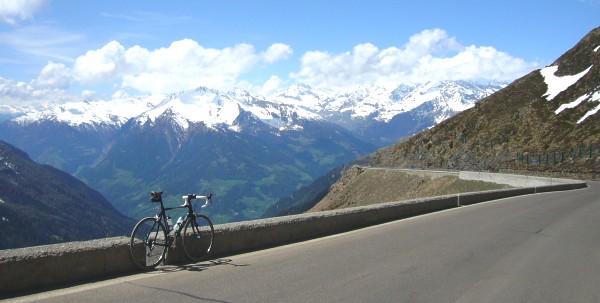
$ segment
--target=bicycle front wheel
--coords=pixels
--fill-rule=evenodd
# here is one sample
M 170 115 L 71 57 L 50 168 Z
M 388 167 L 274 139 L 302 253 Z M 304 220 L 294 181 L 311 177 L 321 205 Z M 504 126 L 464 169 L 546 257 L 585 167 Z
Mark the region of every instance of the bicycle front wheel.
M 139 221 L 134 228 L 131 235 L 130 248 L 131 255 L 135 264 L 141 269 L 146 270 L 154 268 L 163 261 L 168 246 L 167 235 L 164 225 L 157 219 L 153 217 L 148 217 Z
M 193 216 L 188 218 L 186 221 L 182 237 L 182 243 L 185 254 L 190 261 L 198 261 L 205 257 L 209 252 L 213 244 L 214 232 L 213 224 L 207 216 L 200 214 L 196 214 Z

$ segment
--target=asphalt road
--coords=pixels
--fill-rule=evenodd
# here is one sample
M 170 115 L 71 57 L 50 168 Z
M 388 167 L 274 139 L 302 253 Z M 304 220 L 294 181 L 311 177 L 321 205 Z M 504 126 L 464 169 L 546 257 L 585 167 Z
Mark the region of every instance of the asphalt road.
M 416 302 L 600 302 L 600 184 L 590 182 L 590 188 L 571 191 L 530 195 L 494 201 L 407 219 L 334 236 L 182 267 L 167 267 L 157 271 L 16 298 L 20 302 L 42 301 L 49 302 Z

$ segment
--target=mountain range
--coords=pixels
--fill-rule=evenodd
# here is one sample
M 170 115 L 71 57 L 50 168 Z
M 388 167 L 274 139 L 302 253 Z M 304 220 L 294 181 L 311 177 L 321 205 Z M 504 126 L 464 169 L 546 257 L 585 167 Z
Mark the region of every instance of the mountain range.
M 252 95 L 246 91 L 237 90 L 223 92 L 203 87 L 194 90 L 180 92 L 169 95 L 155 95 L 135 98 L 131 97 L 117 98 L 107 101 L 89 101 L 21 106 L 0 105 L 0 122 L 9 120 L 22 126 L 50 121 L 81 128 L 104 129 L 119 128 L 132 118 L 141 123 L 148 120 L 153 120 L 167 110 L 173 111 L 178 118 L 177 122 L 182 128 L 186 128 L 188 122 L 201 122 L 214 129 L 218 125 L 228 125 L 233 131 L 235 119 L 243 112 L 248 112 L 265 123 L 277 129 L 287 129 L 294 128 L 293 119 L 312 120 L 322 120 L 339 125 L 353 132 L 365 140 L 379 146 L 385 146 L 407 135 L 411 135 L 421 130 L 432 126 L 472 106 L 480 99 L 504 87 L 505 83 L 495 82 L 440 81 L 433 81 L 422 84 L 404 85 L 389 87 L 370 85 L 344 90 L 316 89 L 304 84 L 295 84 L 266 97 Z M 399 128 L 403 130 L 392 135 L 387 135 L 390 131 Z M 404 122 L 405 127 L 398 127 L 399 122 Z M 373 137 L 374 132 L 383 135 Z
M 99 191 L 121 212 L 134 218 L 154 212 L 144 195 L 151 190 L 165 190 L 175 196 L 192 192 L 214 192 L 216 202 L 210 212 L 217 223 L 259 218 L 281 197 L 285 197 L 336 167 L 398 140 L 430 127 L 475 104 L 477 100 L 503 87 L 502 83 L 479 83 L 459 81 L 445 81 L 388 88 L 371 85 L 344 91 L 325 90 L 297 84 L 267 97 L 254 95 L 242 90 L 224 92 L 204 87 L 172 94 L 101 101 L 85 101 L 23 108 L 2 106 L 3 117 L 11 117 L 0 124 L 0 138 L 24 150 L 36 161 L 65 170 Z
M 395 142 L 401 138 L 415 134 L 424 129 L 431 127 L 463 110 L 470 108 L 479 100 L 502 88 L 506 84 L 499 82 L 487 82 L 483 83 L 463 81 L 431 81 L 426 83 L 409 85 L 403 84 L 396 87 L 386 87 L 373 85 L 363 86 L 355 89 L 342 91 L 324 90 L 316 90 L 306 85 L 296 84 L 281 92 L 273 94 L 270 99 L 280 103 L 293 105 L 317 114 L 323 119 L 343 127 L 353 132 L 360 137 L 378 146 L 386 146 Z

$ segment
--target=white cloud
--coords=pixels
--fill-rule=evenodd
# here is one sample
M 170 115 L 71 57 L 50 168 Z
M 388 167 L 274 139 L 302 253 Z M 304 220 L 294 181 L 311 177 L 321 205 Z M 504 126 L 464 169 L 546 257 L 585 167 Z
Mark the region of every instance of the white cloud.
M 280 43 L 275 43 L 268 48 L 267 51 L 262 54 L 263 60 L 268 63 L 272 63 L 278 61 L 288 59 L 293 53 L 292 48 L 288 45 Z
M 259 92 L 262 95 L 266 96 L 270 95 L 280 89 L 284 84 L 285 86 L 285 81 L 280 78 L 280 77 L 273 75 L 264 83 Z
M 289 46 L 282 44 L 274 44 L 261 54 L 257 53 L 252 45 L 246 44 L 240 44 L 222 49 L 205 48 L 192 39 L 185 39 L 174 42 L 168 47 L 150 51 L 139 46 L 135 46 L 127 49 L 116 41 L 112 41 L 99 49 L 89 51 L 84 55 L 77 58 L 74 65 L 74 78 L 79 82 L 85 84 L 92 84 L 107 81 L 115 81 L 121 79 L 122 88 L 132 88 L 142 92 L 157 93 L 166 93 L 203 86 L 214 88 L 226 89 L 235 86 L 241 75 L 248 72 L 259 62 L 271 63 L 289 58 L 292 52 Z
M 17 24 L 19 20 L 24 20 L 32 18 L 34 13 L 43 7 L 47 0 L 0 0 L 0 21 L 13 25 Z
M 528 72 L 537 67 L 537 63 L 528 63 L 521 59 L 512 57 L 506 53 L 497 50 L 491 47 L 483 47 L 469 46 L 454 56 L 443 58 L 438 58 L 431 56 L 425 56 L 420 59 L 418 65 L 413 68 L 412 72 L 409 76 L 416 81 L 426 81 L 431 79 L 462 80 L 470 80 L 487 79 L 509 81 Z
M 115 85 L 124 91 L 132 89 L 142 93 L 169 93 L 204 86 L 219 89 L 230 89 L 237 86 L 250 86 L 249 82 L 240 79 L 242 75 L 249 72 L 258 64 L 262 62 L 267 64 L 286 59 L 291 55 L 292 51 L 289 46 L 282 44 L 274 44 L 262 53 L 258 53 L 250 44 L 240 44 L 221 49 L 206 48 L 191 39 L 184 39 L 172 43 L 167 47 L 151 50 L 138 46 L 127 48 L 116 41 L 112 41 L 98 49 L 90 50 L 75 59 L 73 65 L 69 67 L 61 63 L 49 62 L 41 71 L 38 77 L 28 83 L 2 79 L 0 83 L 0 94 L 10 103 L 34 101 L 44 93 L 48 93 L 48 97 L 63 101 L 71 85 L 83 85 L 88 90 L 95 85 L 105 86 Z M 91 97 L 87 92 L 82 92 L 85 97 Z M 82 95 L 71 97 L 77 99 Z
M 0 93 L 5 101 L 7 98 L 8 100 L 15 99 L 20 99 L 27 95 L 25 88 L 26 84 L 22 82 L 16 82 L 8 79 L 0 78 Z
M 24 103 L 22 102 L 35 103 L 49 103 L 47 102 L 60 103 L 66 102 L 72 100 L 72 96 L 69 96 L 66 91 L 58 88 L 46 87 L 37 84 L 35 79 L 28 83 L 24 82 L 18 82 L 0 77 L 0 96 L 2 96 L 2 103 L 6 105 L 16 105 Z
M 130 97 L 129 93 L 123 90 L 118 90 L 112 95 L 112 99 L 121 99 L 128 98 Z
M 0 94 L 3 104 L 20 104 L 24 102 L 29 103 L 49 103 L 47 102 L 58 103 L 72 101 L 73 97 L 68 94 L 66 90 L 70 85 L 72 81 L 71 73 L 70 69 L 63 64 L 51 62 L 49 62 L 42 70 L 36 79 L 34 79 L 29 82 L 16 81 L 5 79 L 0 77 Z
M 124 76 L 123 87 L 128 87 L 147 92 L 170 92 L 202 86 L 218 88 L 225 88 L 233 86 L 241 74 L 248 71 L 257 62 L 257 57 L 252 46 L 247 44 L 241 44 L 220 50 L 205 48 L 199 45 L 193 40 L 187 39 L 173 42 L 168 48 L 163 48 L 150 52 L 148 59 L 143 70 L 136 74 L 130 73 Z
M 72 79 L 71 73 L 70 69 L 63 64 L 58 64 L 50 62 L 41 70 L 39 77 L 34 81 L 35 85 L 40 87 L 62 89 L 67 89 L 71 83 Z
M 95 91 L 87 90 L 83 90 L 81 94 L 82 97 L 87 100 L 94 99 L 96 95 L 96 93 Z
M 73 67 L 74 77 L 78 82 L 85 84 L 94 84 L 103 81 L 108 81 L 116 78 L 119 73 L 119 69 L 125 65 L 124 58 L 125 49 L 121 44 L 115 41 L 111 41 L 100 49 L 96 50 L 90 50 L 84 55 L 77 58 Z
M 527 63 L 521 59 L 512 57 L 491 47 L 461 46 L 454 37 L 449 37 L 446 31 L 439 29 L 423 31 L 411 37 L 406 45 L 402 48 L 391 47 L 381 50 L 369 43 L 358 45 L 354 47 L 353 51 L 340 54 L 332 54 L 320 51 L 314 51 L 305 53 L 301 60 L 302 67 L 298 73 L 293 73 L 289 76 L 299 81 L 315 86 L 328 87 L 342 87 L 358 85 L 366 83 L 389 84 L 422 82 L 433 80 L 477 80 L 482 79 L 505 80 L 511 80 L 537 67 L 537 63 Z

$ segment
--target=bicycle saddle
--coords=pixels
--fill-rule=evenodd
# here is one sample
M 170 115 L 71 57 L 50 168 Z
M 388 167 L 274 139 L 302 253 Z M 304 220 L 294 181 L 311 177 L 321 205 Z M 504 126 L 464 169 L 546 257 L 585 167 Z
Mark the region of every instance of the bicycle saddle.
M 151 202 L 158 202 L 162 201 L 162 194 L 164 193 L 163 191 L 157 192 L 152 191 L 151 193 L 150 191 L 151 198 Z

